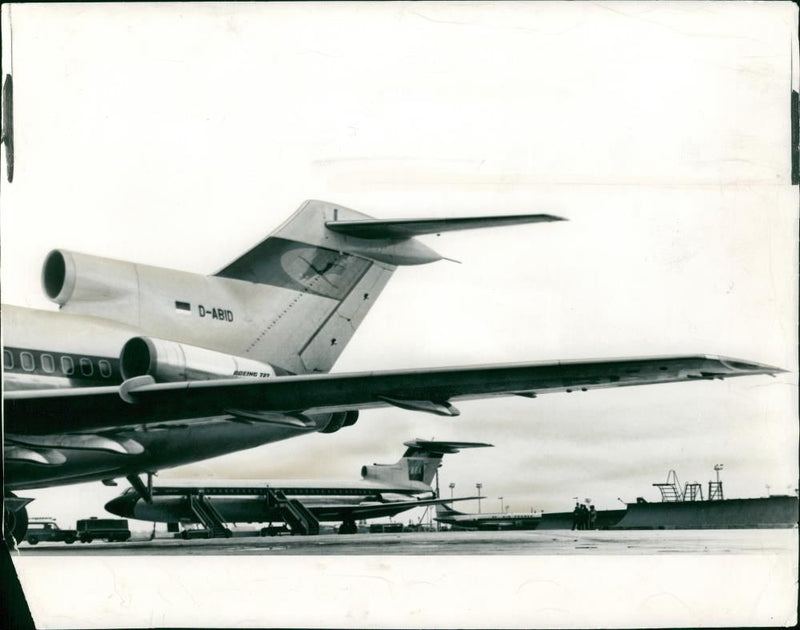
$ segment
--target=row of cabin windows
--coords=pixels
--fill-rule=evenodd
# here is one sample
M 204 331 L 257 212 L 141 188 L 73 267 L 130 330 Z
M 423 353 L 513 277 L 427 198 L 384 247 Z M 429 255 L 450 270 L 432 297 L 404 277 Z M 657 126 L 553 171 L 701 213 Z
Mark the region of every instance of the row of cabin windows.
M 58 372 L 66 376 L 76 375 L 76 368 L 74 358 L 63 354 L 58 361 Z M 31 372 L 36 371 L 36 359 L 32 352 L 22 351 L 19 355 L 19 364 L 24 371 Z M 39 357 L 41 370 L 48 374 L 54 374 L 57 370 L 56 361 L 52 355 L 47 353 L 41 353 Z M 92 359 L 85 357 L 80 357 L 78 363 L 80 374 L 86 377 L 91 377 L 95 372 L 95 366 Z M 111 364 L 108 360 L 100 359 L 97 363 L 97 370 L 102 378 L 110 378 L 113 372 Z M 4 369 L 13 369 L 15 364 L 14 355 L 10 350 L 4 349 L 3 354 Z

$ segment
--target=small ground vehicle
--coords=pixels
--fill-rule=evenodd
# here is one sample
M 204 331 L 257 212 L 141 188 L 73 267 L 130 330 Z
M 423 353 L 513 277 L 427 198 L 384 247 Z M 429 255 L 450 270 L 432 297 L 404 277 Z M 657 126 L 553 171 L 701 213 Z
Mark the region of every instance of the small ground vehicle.
M 78 520 L 76 526 L 78 539 L 83 543 L 90 543 L 96 539 L 101 539 L 107 542 L 120 542 L 130 539 L 131 533 L 126 519 L 100 519 L 96 517 L 92 517 L 89 519 Z
M 180 538 L 185 540 L 198 538 L 203 539 L 212 538 L 212 533 L 209 529 L 203 528 L 191 528 L 189 529 L 185 529 L 179 533 L 174 534 L 174 538 Z
M 266 527 L 261 528 L 260 532 L 260 536 L 273 536 L 280 535 L 286 533 L 291 533 L 291 530 L 285 525 L 276 526 L 270 525 Z
M 399 522 L 390 522 L 388 523 L 375 523 L 371 524 L 369 529 L 370 533 L 402 533 L 404 530 L 403 524 Z
M 51 542 L 64 542 L 68 544 L 74 543 L 77 538 L 76 530 L 68 529 L 60 529 L 54 518 L 31 518 L 28 525 L 28 529 L 23 540 L 27 542 L 31 545 L 35 545 L 42 541 Z

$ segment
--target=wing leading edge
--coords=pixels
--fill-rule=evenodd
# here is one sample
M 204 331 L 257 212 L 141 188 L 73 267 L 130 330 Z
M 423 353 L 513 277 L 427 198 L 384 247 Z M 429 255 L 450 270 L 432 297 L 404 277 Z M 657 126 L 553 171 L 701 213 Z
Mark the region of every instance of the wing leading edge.
M 239 412 L 290 414 L 309 414 L 392 406 L 450 416 L 459 415 L 451 401 L 510 395 L 533 397 L 543 393 L 584 391 L 591 389 L 715 379 L 786 372 L 777 367 L 716 356 L 677 356 L 495 365 L 355 373 L 288 376 L 266 379 L 243 379 L 156 383 L 147 377 L 115 387 L 62 390 L 4 392 L 5 429 L 9 433 L 32 434 L 51 433 L 55 430 L 71 432 L 168 422 L 215 416 L 235 415 Z

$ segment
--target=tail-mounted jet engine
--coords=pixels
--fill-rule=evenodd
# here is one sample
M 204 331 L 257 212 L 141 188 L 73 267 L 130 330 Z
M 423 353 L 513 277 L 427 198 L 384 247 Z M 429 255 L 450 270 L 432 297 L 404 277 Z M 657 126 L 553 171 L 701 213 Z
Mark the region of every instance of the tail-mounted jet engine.
M 136 299 L 138 290 L 136 267 L 133 263 L 108 259 L 61 250 L 53 250 L 48 255 L 42 268 L 42 284 L 47 297 L 61 306 L 71 301 L 82 302 L 113 301 L 117 300 Z
M 275 376 L 275 370 L 269 364 L 176 342 L 147 337 L 136 337 L 129 340 L 123 347 L 120 357 L 120 371 L 124 380 L 139 376 L 150 375 L 158 382 L 170 382 L 244 377 L 267 378 Z

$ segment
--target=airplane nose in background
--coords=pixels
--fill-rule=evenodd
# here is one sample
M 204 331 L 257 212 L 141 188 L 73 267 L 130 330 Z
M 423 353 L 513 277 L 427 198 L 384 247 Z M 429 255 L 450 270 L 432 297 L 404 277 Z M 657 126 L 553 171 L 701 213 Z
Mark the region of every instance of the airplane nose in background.
M 105 509 L 109 512 L 116 515 L 124 517 L 133 517 L 135 506 L 139 499 L 137 495 L 127 496 L 123 495 L 115 498 L 105 504 Z

